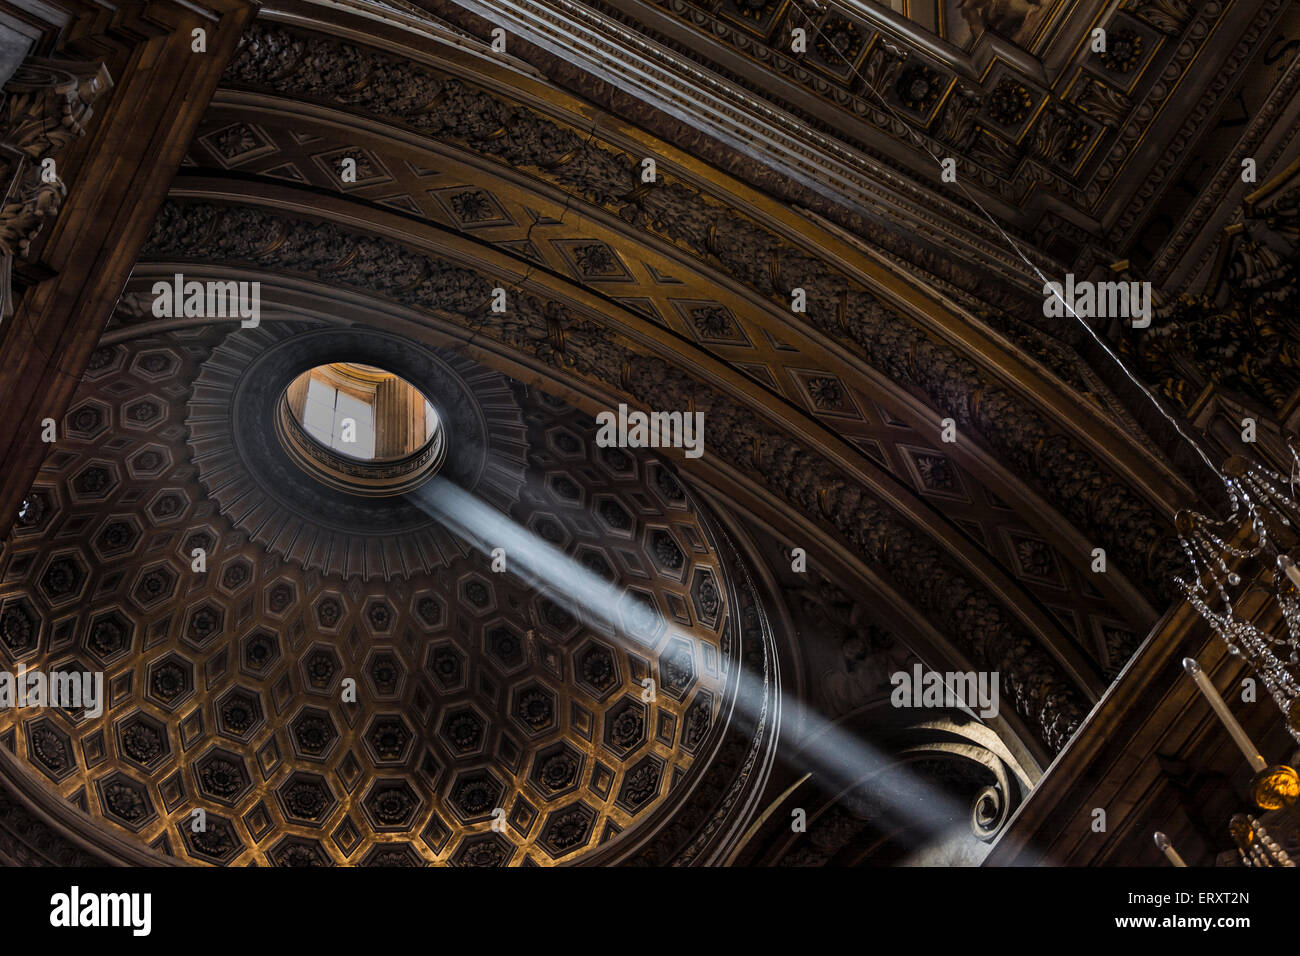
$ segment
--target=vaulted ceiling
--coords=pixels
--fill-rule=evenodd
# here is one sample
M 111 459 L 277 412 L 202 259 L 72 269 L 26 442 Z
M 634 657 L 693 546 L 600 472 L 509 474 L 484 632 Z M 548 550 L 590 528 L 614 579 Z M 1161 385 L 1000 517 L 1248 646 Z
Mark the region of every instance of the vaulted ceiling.
M 633 90 L 673 118 L 652 123 L 663 134 L 821 214 L 991 304 L 1000 302 L 987 286 L 968 285 L 922 251 L 960 250 L 959 262 L 1035 295 L 1041 284 L 1006 242 L 1018 237 L 1024 254 L 1046 273 L 1079 272 L 1129 258 L 1159 281 L 1191 282 L 1180 256 L 1201 250 L 1247 190 L 1219 171 L 1233 153 L 1270 165 L 1289 144 L 1286 116 L 1293 116 L 1296 73 L 1287 54 L 1296 32 L 1295 10 L 1280 0 L 1242 0 L 1196 4 L 1175 0 L 1129 0 L 1121 4 L 972 0 L 936 30 L 925 4 L 642 0 L 470 0 L 421 4 L 485 39 L 494 24 L 519 33 L 519 54 L 554 78 L 612 108 L 611 89 Z M 956 158 L 959 183 L 941 182 L 940 159 Z M 957 22 L 975 22 L 975 41 L 949 31 Z M 807 52 L 792 50 L 792 30 L 807 30 Z M 910 244 L 887 234 L 901 226 L 913 236 Z M 1106 50 L 1094 49 L 1097 29 L 1105 30 Z M 988 210 L 1010 235 L 990 223 L 975 203 Z M 635 118 L 650 123 L 645 107 Z
M 137 843 L 199 863 L 556 863 L 728 858 L 761 791 L 811 772 L 802 803 L 828 824 L 814 848 L 767 831 L 747 847 L 749 862 L 903 861 L 923 841 L 859 780 L 828 779 L 801 763 L 823 733 L 793 703 L 875 743 L 899 766 L 977 810 L 976 838 L 990 839 L 1170 603 L 1179 556 L 1171 514 L 1194 494 L 1069 333 L 1033 321 L 1032 272 L 1004 240 L 1014 234 L 1041 269 L 1086 271 L 1106 254 L 1141 250 L 1152 156 L 1174 141 L 1151 121 L 1159 102 L 1193 103 L 1209 78 L 1186 70 L 1231 11 L 1278 15 L 1268 2 L 1083 4 L 743 2 L 351 3 L 287 2 L 264 12 L 244 35 L 194 138 L 2 558 L 3 653 L 13 661 L 100 664 L 109 672 L 110 705 L 99 720 L 58 713 L 0 724 L 0 740 L 65 798 Z M 497 575 L 460 529 L 408 500 L 368 505 L 312 491 L 247 424 L 286 370 L 327 337 L 420 386 L 445 415 L 456 456 L 446 477 L 595 576 L 641 593 L 663 628 L 638 652 L 537 592 L 536 581 Z M 634 21 L 640 37 L 672 52 L 655 93 L 710 94 L 709 74 L 752 96 L 730 119 L 753 134 L 742 148 L 722 124 L 695 136 L 687 98 L 666 114 L 616 81 L 631 61 L 582 62 L 586 39 Z M 888 674 L 918 661 L 936 669 L 999 671 L 1005 709 L 983 724 L 890 714 Z M 705 414 L 703 457 L 597 450 L 593 414 L 618 406 Z M 152 285 L 175 276 L 261 282 L 262 328 L 154 315 Z M 966 193 L 945 192 L 931 159 L 956 152 Z M 501 56 L 486 42 L 490 23 L 527 20 Z M 183 826 L 197 801 L 216 823 L 201 840 Z M 791 28 L 812 25 L 807 56 L 783 53 Z M 338 684 L 352 674 L 368 700 L 340 704 Z M 1106 25 L 1110 52 L 1092 55 L 1083 40 Z M 979 854 L 963 843 L 932 852 L 970 863 Z M 204 576 L 188 570 L 193 546 L 213 556 Z M 738 673 L 748 667 L 763 688 L 748 703 Z M 490 828 L 498 799 L 509 817 L 506 837 Z M 647 676 L 662 688 L 654 704 L 639 696 Z M 625 35 L 620 54 L 651 54 Z

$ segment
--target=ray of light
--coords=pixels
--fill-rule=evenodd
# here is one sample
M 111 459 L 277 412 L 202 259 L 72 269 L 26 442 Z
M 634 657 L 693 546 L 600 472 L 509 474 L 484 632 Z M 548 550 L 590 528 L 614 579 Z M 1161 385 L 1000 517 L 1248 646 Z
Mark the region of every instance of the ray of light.
M 486 556 L 501 548 L 506 558 L 508 572 L 588 621 L 592 628 L 626 649 L 643 655 L 648 647 L 622 626 L 618 609 L 626 594 L 489 504 L 440 476 L 411 493 L 411 499 Z M 785 754 L 785 759 L 806 762 L 822 785 L 833 792 L 867 786 L 872 797 L 907 826 L 930 837 L 941 837 L 966 817 L 967 809 L 867 742 L 788 695 L 783 695 L 780 704 L 784 721 L 807 730 L 798 754 Z M 737 703 L 751 719 L 757 719 L 767 690 L 764 676 L 741 667 L 737 690 Z

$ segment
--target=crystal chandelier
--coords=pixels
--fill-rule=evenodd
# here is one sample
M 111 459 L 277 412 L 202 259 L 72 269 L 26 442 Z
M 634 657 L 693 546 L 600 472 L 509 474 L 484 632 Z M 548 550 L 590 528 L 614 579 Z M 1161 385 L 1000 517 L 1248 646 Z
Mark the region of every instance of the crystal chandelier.
M 1291 437 L 1287 445 L 1292 457 L 1290 475 L 1285 478 L 1271 469 L 1237 456 L 1226 461 L 1222 475 L 1233 511 L 1225 520 L 1185 511 L 1177 515 L 1177 529 L 1192 570 L 1191 580 L 1176 579 L 1189 601 L 1206 620 L 1232 655 L 1241 657 L 1256 672 L 1283 713 L 1289 733 L 1300 743 L 1300 570 L 1290 552 L 1297 547 L 1296 528 L 1300 528 L 1300 442 Z M 1286 636 L 1276 637 L 1237 614 L 1230 589 L 1241 584 L 1240 575 L 1228 566 L 1231 559 L 1236 564 L 1256 558 L 1265 564 L 1261 582 L 1271 587 L 1286 625 Z M 1252 537 L 1243 547 L 1231 543 L 1245 519 L 1249 519 Z
M 1127 365 L 1109 340 L 1079 313 L 992 214 L 958 180 L 958 189 L 983 215 L 1025 265 L 1059 301 L 1062 308 L 1098 346 L 1214 474 L 1224 482 L 1233 513 L 1223 520 L 1184 510 L 1176 516 L 1176 528 L 1190 565 L 1189 580 L 1174 580 L 1234 656 L 1241 657 L 1257 673 L 1283 713 L 1288 732 L 1300 743 L 1300 570 L 1295 562 L 1300 556 L 1300 444 L 1294 436 L 1286 442 L 1292 460 L 1289 476 L 1240 457 L 1230 458 L 1220 469 L 1183 423 Z M 1270 766 L 1260 756 L 1196 662 L 1189 658 L 1183 663 L 1245 754 L 1255 774 L 1251 791 L 1264 819 L 1238 814 L 1230 827 L 1246 865 L 1295 865 L 1291 853 L 1300 856 L 1300 845 L 1289 850 L 1272 836 L 1273 812 L 1287 815 L 1287 838 L 1300 835 L 1300 772 L 1286 764 Z M 1278 638 L 1237 613 L 1230 591 L 1243 583 L 1238 570 L 1257 558 L 1266 562 L 1257 582 L 1272 588 L 1286 626 L 1287 637 Z M 1278 304 L 1293 295 L 1292 270 L 1265 246 L 1255 242 L 1246 231 L 1255 258 L 1246 260 L 1246 274 L 1238 278 L 1242 284 Z M 1150 288 L 1150 303 L 1162 321 L 1174 319 L 1181 301 L 1168 299 L 1159 288 Z M 884 109 L 909 128 L 874 85 L 858 73 L 858 78 Z M 1156 843 L 1174 865 L 1185 865 L 1163 833 L 1156 833 Z M 914 140 L 940 166 L 941 158 L 914 134 Z M 1113 264 L 1112 272 L 1128 274 L 1128 261 Z M 1245 518 L 1249 518 L 1251 538 L 1241 544 Z M 803 0 L 817 13 L 823 13 L 821 0 Z M 1262 274 L 1251 270 L 1257 260 L 1269 266 Z M 1263 288 L 1280 283 L 1283 291 Z
M 1187 511 L 1179 512 L 1175 523 L 1192 572 L 1190 580 L 1176 579 L 1180 588 L 1232 654 L 1243 659 L 1259 677 L 1283 713 L 1287 730 L 1300 742 L 1300 570 L 1292 554 L 1300 538 L 1300 443 L 1293 437 L 1286 443 L 1292 459 L 1289 477 L 1238 456 L 1228 459 L 1221 474 L 1232 508 L 1231 516 L 1222 520 Z M 1295 867 L 1300 817 L 1300 773 L 1288 764 L 1267 765 L 1195 659 L 1186 658 L 1183 665 L 1255 772 L 1250 793 L 1261 813 L 1237 813 L 1228 825 L 1242 863 L 1250 867 Z M 1230 590 L 1243 582 L 1235 568 L 1253 560 L 1263 565 L 1258 583 L 1270 587 L 1285 624 L 1285 636 L 1275 636 L 1237 613 Z M 1155 833 L 1156 845 L 1176 867 L 1185 865 L 1163 833 Z M 1245 545 L 1234 544 L 1249 519 L 1250 537 Z
M 1189 564 L 1189 576 L 1174 581 L 1232 655 L 1243 659 L 1260 679 L 1280 709 L 1289 734 L 1300 743 L 1300 541 L 1300 440 L 1291 435 L 1285 443 L 1291 459 L 1289 475 L 1239 456 L 1229 458 L 1220 470 L 1203 447 L 1089 324 L 1075 316 L 1099 345 L 1224 485 L 1232 513 L 1222 520 L 1184 509 L 1176 517 L 1176 529 Z M 1242 862 L 1251 867 L 1294 867 L 1300 852 L 1300 752 L 1287 763 L 1269 765 L 1259 753 L 1197 662 L 1187 657 L 1183 665 L 1246 758 L 1254 774 L 1250 793 L 1259 813 L 1234 815 L 1228 826 Z M 1239 570 L 1260 570 L 1252 583 L 1270 589 L 1285 625 L 1284 637 L 1271 634 L 1275 621 L 1265 618 L 1263 628 L 1238 612 L 1231 591 L 1244 583 Z M 1155 844 L 1174 866 L 1186 865 L 1164 833 L 1156 832 Z M 1152 295 L 1160 314 L 1161 296 Z
M 1268 825 L 1253 814 L 1235 814 L 1230 821 L 1229 828 L 1244 865 L 1252 867 L 1295 867 L 1295 861 L 1282 843 L 1278 839 L 1271 820 Z

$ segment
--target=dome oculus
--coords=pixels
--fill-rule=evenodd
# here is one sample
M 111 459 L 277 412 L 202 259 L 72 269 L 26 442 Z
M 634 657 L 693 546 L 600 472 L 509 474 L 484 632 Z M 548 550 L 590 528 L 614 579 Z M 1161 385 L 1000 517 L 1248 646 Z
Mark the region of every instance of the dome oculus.
M 393 373 L 368 365 L 341 362 L 317 366 L 297 376 L 285 389 L 276 412 L 277 432 L 287 453 L 304 471 L 331 487 L 367 496 L 390 496 L 410 490 L 436 473 L 445 456 L 445 442 L 438 413 L 418 388 Z

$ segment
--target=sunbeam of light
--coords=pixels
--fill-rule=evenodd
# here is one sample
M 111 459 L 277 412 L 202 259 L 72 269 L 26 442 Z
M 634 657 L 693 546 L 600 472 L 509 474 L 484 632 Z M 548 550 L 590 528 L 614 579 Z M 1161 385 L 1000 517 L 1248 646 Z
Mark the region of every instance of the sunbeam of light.
M 635 653 L 644 654 L 647 647 L 628 634 L 619 621 L 617 606 L 625 593 L 496 509 L 441 476 L 410 493 L 410 499 L 488 557 L 499 547 L 507 557 L 507 571 L 593 623 L 608 639 Z M 949 832 L 968 814 L 966 808 L 867 742 L 817 713 L 800 700 L 781 694 L 780 705 L 785 725 L 803 728 L 804 736 L 796 758 L 802 758 L 831 792 L 865 787 L 899 820 L 931 839 Z M 767 688 L 764 677 L 740 666 L 736 703 L 752 721 L 758 719 Z
M 495 548 L 503 549 L 510 573 L 575 612 L 585 613 L 595 626 L 612 638 L 621 639 L 616 605 L 621 592 L 603 579 L 504 514 L 445 478 L 436 477 L 407 496 L 417 504 L 488 557 Z
M 782 695 L 783 722 L 803 728 L 805 735 L 796 753 L 787 758 L 793 762 L 802 762 L 814 770 L 822 786 L 833 793 L 839 790 L 848 791 L 865 788 L 895 817 L 930 838 L 939 836 L 966 819 L 968 809 L 940 790 L 927 783 L 905 766 L 838 724 L 831 722 L 801 701 L 788 695 Z M 753 676 L 742 670 L 742 683 Z

